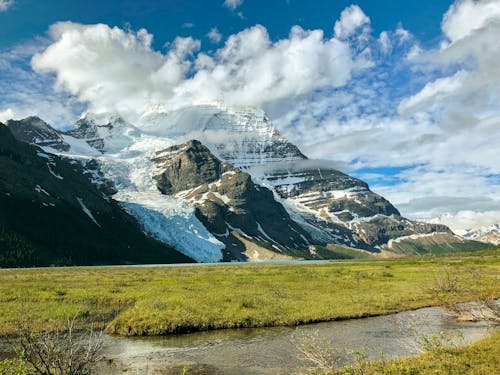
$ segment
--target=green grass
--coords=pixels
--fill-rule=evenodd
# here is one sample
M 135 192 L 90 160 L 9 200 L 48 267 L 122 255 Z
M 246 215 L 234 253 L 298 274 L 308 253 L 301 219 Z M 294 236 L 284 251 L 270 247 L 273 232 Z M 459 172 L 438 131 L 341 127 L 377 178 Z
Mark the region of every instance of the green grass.
M 326 247 L 316 246 L 316 252 L 325 259 L 374 259 L 375 255 L 367 251 L 351 248 L 346 246 L 336 245 L 329 245 Z
M 100 267 L 25 269 L 0 270 L 0 336 L 15 335 L 19 315 L 29 320 L 32 326 L 48 329 L 65 326 L 68 317 L 77 316 L 77 328 L 86 328 L 95 323 L 113 333 L 125 335 L 158 335 L 170 333 L 222 328 L 290 325 L 384 314 L 427 306 L 473 300 L 485 296 L 500 298 L 500 266 L 499 247 L 484 251 L 446 255 L 429 255 L 389 260 L 366 260 L 331 262 L 323 264 L 274 265 L 261 264 L 173 267 Z M 436 280 L 446 272 L 451 273 L 458 286 L 457 290 L 452 292 L 435 290 Z
M 425 353 L 416 357 L 393 360 L 389 360 L 367 363 L 356 366 L 346 368 L 331 372 L 331 375 L 349 375 L 353 374 L 376 375 L 408 375 L 427 374 L 454 375 L 459 374 L 482 375 L 487 375 L 500 374 L 500 332 L 496 332 L 491 336 L 469 346 L 461 348 L 443 348 Z

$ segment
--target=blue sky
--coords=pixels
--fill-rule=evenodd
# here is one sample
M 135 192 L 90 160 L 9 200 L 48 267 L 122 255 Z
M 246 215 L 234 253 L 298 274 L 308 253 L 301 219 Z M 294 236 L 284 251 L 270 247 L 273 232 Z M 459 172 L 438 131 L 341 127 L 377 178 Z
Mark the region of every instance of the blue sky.
M 117 111 L 132 121 L 150 108 L 161 106 L 167 110 L 189 105 L 220 100 L 231 106 L 251 105 L 263 108 L 280 131 L 312 158 L 331 160 L 348 172 L 369 182 L 373 189 L 393 201 L 406 216 L 443 222 L 457 229 L 500 222 L 500 162 L 497 149 L 500 142 L 500 49 L 498 43 L 500 32 L 500 0 L 412 1 L 299 1 L 295 0 L 139 1 L 0 0 L 0 121 L 37 114 L 58 128 L 69 128 L 84 111 Z
M 375 33 L 396 28 L 401 23 L 424 43 L 433 43 L 440 34 L 440 23 L 442 16 L 453 2 L 446 0 L 426 1 L 408 0 L 403 2 L 390 0 L 340 1 L 318 0 L 314 1 L 294 0 L 248 0 L 234 10 L 221 6 L 223 0 L 166 0 L 148 1 L 126 0 L 89 0 L 85 1 L 65 0 L 16 0 L 7 12 L 0 13 L 0 49 L 8 48 L 24 40 L 30 39 L 35 35 L 43 35 L 51 24 L 60 21 L 70 21 L 88 24 L 105 23 L 112 26 L 129 27 L 136 29 L 145 28 L 155 36 L 154 49 L 161 49 L 164 43 L 172 40 L 177 36 L 193 36 L 203 40 L 210 29 L 215 26 L 225 35 L 232 34 L 257 23 L 264 24 L 273 38 L 282 38 L 288 35 L 291 26 L 298 24 L 307 29 L 321 29 L 332 32 L 333 23 L 343 9 L 356 2 L 370 17 L 372 26 Z M 208 42 L 202 47 L 209 49 L 213 46 Z M 192 23 L 192 27 L 185 26 Z M 243 17 L 237 15 L 241 12 Z

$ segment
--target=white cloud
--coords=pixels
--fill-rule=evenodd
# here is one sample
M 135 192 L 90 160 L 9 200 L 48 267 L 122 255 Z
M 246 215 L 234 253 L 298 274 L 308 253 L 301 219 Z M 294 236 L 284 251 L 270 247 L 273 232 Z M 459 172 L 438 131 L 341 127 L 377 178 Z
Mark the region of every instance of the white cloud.
M 379 37 L 379 41 L 381 45 L 382 50 L 384 53 L 388 53 L 390 52 L 392 48 L 392 44 L 389 36 L 387 32 L 388 31 L 385 31 L 381 32 Z
M 0 95 L 0 108 L 9 109 L 14 112 L 16 119 L 34 115 L 42 117 L 47 121 L 56 126 L 66 128 L 71 125 L 84 108 L 82 104 L 77 102 L 74 97 L 65 92 L 55 92 L 52 88 L 54 84 L 53 78 L 48 76 L 35 74 L 30 68 L 31 57 L 36 53 L 46 48 L 48 41 L 40 38 L 35 38 L 34 40 L 22 43 L 5 51 L 0 51 L 0 74 L 2 85 L 2 95 Z
M 230 36 L 222 47 L 213 54 L 197 53 L 201 42 L 188 38 L 178 38 L 171 44 L 168 53 L 163 54 L 151 48 L 152 36 L 142 29 L 137 32 L 126 31 L 100 24 L 88 26 L 67 22 L 54 24 L 49 31 L 54 42 L 43 52 L 34 56 L 32 65 L 39 72 L 52 72 L 56 74 L 58 88 L 63 89 L 78 97 L 81 101 L 89 103 L 90 109 L 95 111 L 114 110 L 127 114 L 139 114 L 152 105 L 162 105 L 168 108 L 175 108 L 191 104 L 221 100 L 231 105 L 259 105 L 300 95 L 320 87 L 344 85 L 350 78 L 352 71 L 356 66 L 349 44 L 340 41 L 335 38 L 325 39 L 322 30 L 305 30 L 298 26 L 292 28 L 288 38 L 272 42 L 264 26 L 257 25 Z
M 33 57 L 32 65 L 39 72 L 56 72 L 57 86 L 78 97 L 81 101 L 89 103 L 91 108 L 96 111 L 117 110 L 127 113 L 143 110 L 145 106 L 164 100 L 173 94 L 172 89 L 181 82 L 191 67 L 189 57 L 200 48 L 200 42 L 189 38 L 177 37 L 171 45 L 168 53 L 164 55 L 151 49 L 152 36 L 142 29 L 137 32 L 128 32 L 118 28 L 101 24 L 89 26 L 66 22 L 53 25 L 50 30 L 51 37 L 57 42 L 50 45 L 44 52 Z
M 218 27 L 213 27 L 207 34 L 207 36 L 213 43 L 218 44 L 222 39 L 222 35 L 217 28 Z
M 484 227 L 488 227 L 494 224 L 498 224 L 500 221 L 500 210 L 479 212 L 475 210 L 463 210 L 453 214 L 445 213 L 433 218 L 422 218 L 425 220 L 432 223 L 437 223 L 447 225 L 456 233 L 460 234 L 470 229 L 476 229 Z
M 360 27 L 370 23 L 370 20 L 361 9 L 358 5 L 352 5 L 342 10 L 341 16 L 339 20 L 335 22 L 334 28 L 335 36 L 339 39 L 346 39 L 355 34 Z
M 14 1 L 12 0 L 0 0 L 0 12 L 4 12 L 8 10 L 14 3 Z
M 417 44 L 414 44 L 404 57 L 408 60 L 410 60 L 408 61 L 414 60 L 419 57 L 422 53 L 423 51 L 421 47 Z
M 399 24 L 395 32 L 399 39 L 399 42 L 402 43 L 407 41 L 411 39 L 412 35 L 411 34 L 408 30 L 404 29 L 402 25 L 400 24 Z
M 8 120 L 13 119 L 15 115 L 14 111 L 10 108 L 7 108 L 7 109 L 0 111 L 0 121 L 1 123 L 5 123 Z
M 399 112 L 404 113 L 413 110 L 420 110 L 424 109 L 428 110 L 430 106 L 435 106 L 442 105 L 443 102 L 447 97 L 455 95 L 462 85 L 467 76 L 467 72 L 463 71 L 459 71 L 451 76 L 438 79 L 432 82 L 426 84 L 422 90 L 416 94 L 403 100 L 399 106 Z
M 225 0 L 223 4 L 226 7 L 233 10 L 237 8 L 243 4 L 244 0 Z
M 391 71 L 383 66 L 389 62 L 382 52 L 382 60 L 374 60 L 374 67 L 355 77 L 346 88 L 301 97 L 289 104 L 289 108 L 276 110 L 272 107 L 271 116 L 287 136 L 302 146 L 303 151 L 311 157 L 344 161 L 357 168 L 405 167 L 404 170 L 374 181 L 379 184 L 372 188 L 396 204 L 403 214 L 413 218 L 423 217 L 414 205 L 408 204 L 411 200 L 446 196 L 454 199 L 453 216 L 460 211 L 478 214 L 478 222 L 488 217 L 491 222 L 500 222 L 499 208 L 487 207 L 480 203 L 500 198 L 500 158 L 497 145 L 500 138 L 500 75 L 498 39 L 500 32 L 500 18 L 490 13 L 480 27 L 466 27 L 468 32 L 452 40 L 443 28 L 443 39 L 448 42 L 438 49 L 424 50 L 411 34 L 402 32 L 400 27 L 395 32 L 387 31 L 368 44 L 385 52 L 391 41 L 393 57 L 399 57 Z M 441 206 L 432 211 L 430 206 L 427 218 L 433 218 L 450 211 L 450 207 Z M 453 10 L 465 3 L 456 3 L 447 14 L 446 24 L 452 21 Z M 394 97 L 394 92 L 403 88 L 408 91 L 399 97 Z M 478 9 L 487 10 L 481 3 L 474 3 Z M 391 86 L 393 80 L 399 81 L 398 87 Z M 408 71 L 401 77 L 396 76 L 404 70 Z M 366 177 L 373 178 L 373 174 L 364 172 Z M 460 225 L 458 215 L 454 226 Z
M 489 22 L 496 21 L 500 18 L 500 2 L 497 0 L 484 0 L 480 1 L 466 0 L 455 2 L 449 9 L 444 16 L 442 23 L 442 30 L 451 42 L 455 42 L 486 26 Z
M 444 212 L 448 215 L 455 215 L 462 211 L 470 211 L 487 212 L 500 211 L 500 200 L 479 196 L 472 202 L 470 198 L 464 197 L 442 196 L 429 197 L 412 199 L 407 202 L 400 205 L 400 209 L 404 211 L 410 212 L 413 217 L 419 217 L 427 219 L 438 217 Z M 497 218 L 497 221 L 500 220 L 500 214 Z

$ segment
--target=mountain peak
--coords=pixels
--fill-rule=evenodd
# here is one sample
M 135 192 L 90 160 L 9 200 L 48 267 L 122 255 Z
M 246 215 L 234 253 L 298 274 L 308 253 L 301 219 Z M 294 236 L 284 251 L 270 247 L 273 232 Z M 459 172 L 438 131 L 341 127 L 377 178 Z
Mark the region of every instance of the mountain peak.
M 129 146 L 133 143 L 133 138 L 140 136 L 140 131 L 133 125 L 124 120 L 118 113 L 108 112 L 96 114 L 88 112 L 83 117 L 78 120 L 74 129 L 65 133 L 77 139 L 84 139 L 89 145 L 102 152 L 117 152 Z
M 58 151 L 68 151 L 70 147 L 68 143 L 65 142 L 63 138 L 57 130 L 53 128 L 47 123 L 37 116 L 31 116 L 20 120 L 8 120 L 6 125 L 7 125 L 16 139 L 23 142 L 36 144 L 42 147 L 49 147 Z

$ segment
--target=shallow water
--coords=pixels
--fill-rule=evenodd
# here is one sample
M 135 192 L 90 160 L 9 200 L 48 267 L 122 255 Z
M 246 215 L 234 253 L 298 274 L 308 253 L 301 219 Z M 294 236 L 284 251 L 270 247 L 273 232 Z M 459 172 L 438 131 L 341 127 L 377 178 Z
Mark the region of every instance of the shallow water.
M 293 327 L 225 330 L 159 337 L 133 338 L 106 336 L 104 354 L 106 360 L 100 363 L 99 374 L 180 374 L 183 365 L 187 366 L 190 374 L 224 374 L 228 375 L 263 374 L 297 374 L 304 373 L 308 365 L 300 356 L 295 343 L 305 336 L 317 335 L 319 341 L 327 343 L 332 347 L 337 356 L 339 365 L 353 363 L 352 352 L 357 351 L 372 359 L 401 357 L 417 354 L 420 349 L 416 343 L 422 335 L 443 333 L 447 337 L 451 337 L 460 345 L 466 345 L 491 333 L 488 324 L 484 322 L 460 322 L 440 308 L 425 308 L 414 311 L 369 318 L 330 322 Z

